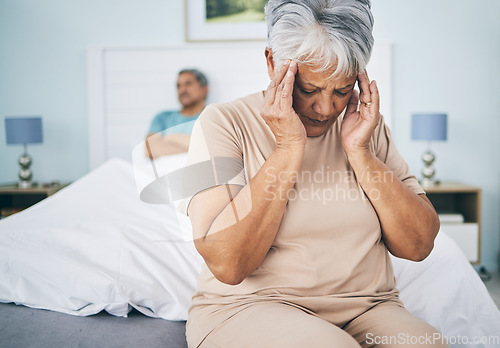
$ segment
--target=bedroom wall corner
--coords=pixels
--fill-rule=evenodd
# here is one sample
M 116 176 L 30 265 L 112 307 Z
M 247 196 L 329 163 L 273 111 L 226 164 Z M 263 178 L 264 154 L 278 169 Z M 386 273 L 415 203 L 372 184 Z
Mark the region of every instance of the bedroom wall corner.
M 184 41 L 184 0 L 149 0 L 146 5 L 142 0 L 117 1 L 113 0 L 64 1 L 59 0 L 34 1 L 30 0 L 0 1 L 0 183 L 16 182 L 18 169 L 17 160 L 23 147 L 5 145 L 4 117 L 20 115 L 43 115 L 44 144 L 29 146 L 28 150 L 34 159 L 32 167 L 35 180 L 44 182 L 53 180 L 74 181 L 89 171 L 89 154 L 87 106 L 86 51 L 88 47 L 109 45 L 160 45 L 180 43 Z

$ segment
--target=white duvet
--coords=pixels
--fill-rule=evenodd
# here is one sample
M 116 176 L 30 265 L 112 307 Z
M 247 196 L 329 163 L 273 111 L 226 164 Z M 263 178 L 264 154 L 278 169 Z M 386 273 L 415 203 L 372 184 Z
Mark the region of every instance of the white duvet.
M 185 320 L 191 297 L 196 285 L 197 276 L 203 261 L 186 235 L 189 225 L 188 220 L 177 213 L 172 205 L 144 203 L 140 200 L 131 163 L 122 160 L 112 159 L 71 185 L 47 199 L 24 211 L 0 221 L 0 302 L 13 302 L 35 308 L 41 308 L 81 316 L 91 315 L 104 310 L 116 316 L 126 316 L 132 307 L 149 316 L 173 320 Z M 413 314 L 439 329 L 449 339 L 452 347 L 457 343 L 470 343 L 459 347 L 493 347 L 497 344 L 471 344 L 472 341 L 500 335 L 500 314 L 482 282 L 461 251 L 449 237 L 441 233 L 436 240 L 434 251 L 425 261 L 418 263 L 392 258 L 402 301 Z M 176 169 L 184 159 L 183 154 L 166 158 L 163 164 Z

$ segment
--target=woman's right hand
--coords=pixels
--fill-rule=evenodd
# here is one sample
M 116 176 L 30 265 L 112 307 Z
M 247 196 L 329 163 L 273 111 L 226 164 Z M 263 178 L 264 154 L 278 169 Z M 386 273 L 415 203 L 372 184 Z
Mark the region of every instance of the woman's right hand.
M 304 148 L 307 137 L 306 131 L 300 119 L 293 108 L 293 89 L 297 65 L 294 61 L 287 60 L 271 82 L 266 90 L 264 104 L 261 114 L 262 117 L 270 128 L 275 137 L 278 148 Z

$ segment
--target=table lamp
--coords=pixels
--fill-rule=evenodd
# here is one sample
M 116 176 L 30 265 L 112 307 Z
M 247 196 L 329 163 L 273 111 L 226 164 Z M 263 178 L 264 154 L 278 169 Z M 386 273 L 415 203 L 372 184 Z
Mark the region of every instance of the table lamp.
M 6 117 L 5 121 L 6 139 L 7 145 L 15 145 L 24 144 L 24 153 L 19 158 L 19 164 L 21 168 L 19 172 L 19 182 L 18 184 L 20 188 L 26 188 L 31 187 L 32 172 L 30 168 L 32 162 L 32 158 L 27 152 L 27 144 L 43 143 L 42 124 L 42 117 Z
M 447 141 L 447 114 L 441 113 L 423 113 L 421 114 L 412 114 L 412 140 L 422 140 L 427 141 L 428 146 L 422 157 L 424 163 L 424 167 L 422 171 L 423 178 L 421 182 L 423 186 L 432 186 L 438 183 L 435 178 L 435 171 L 433 164 L 436 158 L 435 154 L 431 150 L 431 141 Z

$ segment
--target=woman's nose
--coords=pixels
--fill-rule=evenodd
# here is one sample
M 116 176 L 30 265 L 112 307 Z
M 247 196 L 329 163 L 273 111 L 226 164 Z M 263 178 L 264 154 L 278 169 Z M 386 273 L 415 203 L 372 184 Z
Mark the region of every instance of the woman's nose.
M 316 100 L 313 105 L 313 111 L 318 114 L 323 116 L 327 116 L 327 117 L 335 113 L 335 107 L 334 98 L 330 96 L 319 96 Z

